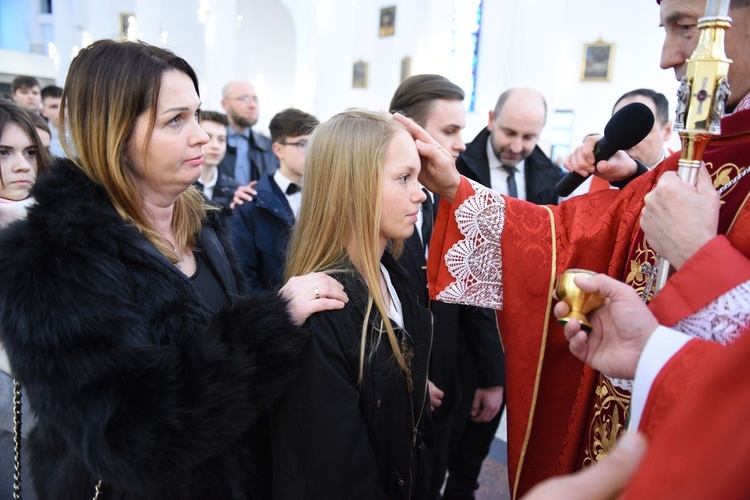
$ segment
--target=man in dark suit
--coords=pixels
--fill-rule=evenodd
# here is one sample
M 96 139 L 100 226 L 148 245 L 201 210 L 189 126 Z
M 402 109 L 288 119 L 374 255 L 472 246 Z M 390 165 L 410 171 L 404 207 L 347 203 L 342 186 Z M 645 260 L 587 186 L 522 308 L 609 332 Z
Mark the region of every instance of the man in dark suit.
M 519 198 L 538 204 L 556 204 L 559 200 L 554 188 L 564 173 L 541 150 L 537 145 L 542 130 L 546 121 L 547 107 L 543 96 L 536 90 L 525 88 L 514 88 L 506 91 L 500 96 L 494 110 L 489 112 L 489 125 L 479 133 L 457 160 L 458 171 L 465 176 L 500 193 Z
M 398 261 L 409 273 L 420 303 L 432 311 L 434 319 L 434 339 L 430 363 L 429 382 L 435 434 L 433 477 L 430 487 L 432 498 L 439 498 L 447 469 L 449 476 L 442 498 L 455 500 L 474 498 L 478 475 L 494 434 L 494 429 L 484 447 L 475 452 L 469 464 L 465 464 L 462 456 L 457 460 L 451 460 L 452 452 L 462 443 L 464 430 L 470 419 L 481 422 L 498 420 L 504 397 L 505 373 L 504 356 L 494 311 L 467 306 L 430 301 L 428 296 L 426 272 L 426 254 L 437 203 L 428 192 L 416 229 L 411 237 L 405 241 L 405 248 Z M 464 92 L 459 87 L 442 76 L 425 74 L 412 77 L 404 81 L 395 92 L 389 110 L 403 112 L 423 127 L 455 158 L 466 148 L 460 133 L 465 126 Z
M 252 130 L 253 126 L 257 123 L 259 115 L 259 100 L 253 85 L 244 81 L 231 81 L 224 86 L 221 104 L 226 113 L 229 122 L 226 154 L 219 166 L 219 173 L 236 180 L 240 186 L 235 195 L 235 199 L 250 201 L 255 193 L 253 187 L 257 181 L 268 174 L 274 173 L 279 167 L 278 160 L 272 149 L 272 144 L 270 139 Z M 236 202 L 241 205 L 241 200 Z
M 298 217 L 301 204 L 301 188 L 303 180 L 307 144 L 314 129 L 320 123 L 314 116 L 293 107 L 275 114 L 269 125 L 273 143 L 273 152 L 279 159 L 280 167 L 276 172 L 265 174 L 256 185 L 257 192 L 252 201 L 237 207 L 231 220 L 233 241 L 242 269 L 246 275 L 249 293 L 256 295 L 284 284 L 284 262 L 292 228 Z

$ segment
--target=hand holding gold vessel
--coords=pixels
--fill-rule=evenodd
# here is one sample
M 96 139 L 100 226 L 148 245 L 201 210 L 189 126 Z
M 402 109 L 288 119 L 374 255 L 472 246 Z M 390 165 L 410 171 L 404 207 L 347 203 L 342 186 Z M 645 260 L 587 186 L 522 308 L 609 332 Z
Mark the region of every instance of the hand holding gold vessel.
M 578 287 L 574 281 L 576 277 L 589 277 L 594 276 L 598 273 L 583 269 L 568 269 L 561 274 L 558 278 L 556 288 L 556 294 L 558 299 L 566 303 L 570 309 L 569 313 L 565 316 L 558 318 L 558 322 L 564 325 L 571 319 L 575 319 L 579 321 L 581 328 L 587 331 L 591 331 L 592 326 L 586 315 L 604 304 L 605 298 L 601 294 L 585 292 Z

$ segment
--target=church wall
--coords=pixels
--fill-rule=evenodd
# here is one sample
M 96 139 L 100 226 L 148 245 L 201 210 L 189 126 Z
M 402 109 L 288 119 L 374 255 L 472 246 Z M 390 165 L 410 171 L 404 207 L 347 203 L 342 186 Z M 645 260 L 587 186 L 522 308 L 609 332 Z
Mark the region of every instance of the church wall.
M 84 30 L 94 39 L 114 36 L 119 30 L 119 13 L 135 13 L 143 40 L 173 49 L 195 66 L 200 78 L 204 108 L 220 109 L 221 87 L 229 79 L 244 78 L 256 83 L 261 100 L 260 131 L 265 131 L 273 114 L 289 106 L 300 107 L 324 120 L 347 107 L 386 108 L 400 80 L 401 59 L 411 56 L 411 73 L 436 72 L 456 80 L 451 63 L 454 0 L 438 0 L 377 2 L 368 0 L 210 0 L 206 23 L 197 21 L 199 1 L 169 0 L 56 0 L 51 18 L 61 61 L 53 68 L 37 63 L 23 64 L 39 55 L 0 50 L 4 68 L 33 68 L 39 77 L 53 78 L 63 84 L 73 45 L 80 46 Z M 658 7 L 653 0 L 620 1 L 611 0 L 484 0 L 477 72 L 475 111 L 468 113 L 465 139 L 469 140 L 486 124 L 487 114 L 502 91 L 512 86 L 532 86 L 544 92 L 551 110 L 572 108 L 575 112 L 570 138 L 574 146 L 585 134 L 603 130 L 615 99 L 626 91 L 645 85 L 665 93 L 673 104 L 677 86 L 672 73 L 658 68 L 663 32 L 658 26 Z M 584 44 L 601 40 L 615 44 L 612 77 L 609 82 L 584 82 L 580 80 Z M 380 8 L 396 5 L 394 36 L 380 37 L 378 32 Z M 359 60 L 368 64 L 367 88 L 352 88 L 352 65 Z M 552 134 L 545 129 L 541 142 L 549 152 Z M 34 44 L 40 43 L 38 30 L 31 30 Z M 162 31 L 169 32 L 166 43 L 160 41 Z M 241 23 L 236 21 L 237 13 L 244 15 Z

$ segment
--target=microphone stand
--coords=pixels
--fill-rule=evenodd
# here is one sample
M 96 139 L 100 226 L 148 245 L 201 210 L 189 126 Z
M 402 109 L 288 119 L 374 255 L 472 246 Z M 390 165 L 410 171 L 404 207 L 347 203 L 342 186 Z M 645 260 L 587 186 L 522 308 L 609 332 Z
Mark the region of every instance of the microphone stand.
M 687 61 L 687 70 L 680 83 L 674 128 L 680 136 L 682 149 L 678 165 L 678 175 L 684 181 L 696 185 L 702 158 L 706 147 L 711 137 L 721 133 L 720 123 L 730 93 L 727 75 L 731 60 L 727 58 L 724 47 L 725 31 L 730 28 L 732 19 L 728 16 L 730 0 L 708 0 L 705 15 L 697 21 L 700 32 L 699 43 L 691 57 Z M 658 293 L 665 285 L 669 275 L 670 265 L 666 259 L 658 257 L 656 275 L 651 277 L 643 294 L 644 300 L 648 299 L 655 278 L 654 294 Z

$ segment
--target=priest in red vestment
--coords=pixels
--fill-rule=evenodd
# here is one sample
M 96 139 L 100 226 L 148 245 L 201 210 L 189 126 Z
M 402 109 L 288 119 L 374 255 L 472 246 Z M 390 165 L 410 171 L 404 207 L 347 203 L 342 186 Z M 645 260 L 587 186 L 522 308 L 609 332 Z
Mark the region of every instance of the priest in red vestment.
M 728 105 L 736 110 L 721 121 L 722 135 L 711 140 L 704 155 L 707 174 L 701 177 L 698 188 L 688 192 L 675 190 L 677 156 L 671 156 L 652 171 L 634 180 L 623 189 L 601 191 L 566 201 L 555 207 L 541 207 L 501 196 L 458 176 L 434 142 L 414 125 L 410 126 L 425 161 L 420 181 L 443 198 L 433 234 L 428 271 L 433 299 L 498 308 L 498 323 L 505 348 L 508 379 L 508 452 L 510 483 L 514 498 L 541 480 L 595 463 L 607 454 L 626 425 L 629 401 L 629 382 L 603 376 L 570 355 L 563 332 L 551 314 L 552 292 L 557 275 L 570 268 L 584 268 L 610 275 L 644 292 L 657 251 L 677 267 L 717 234 L 724 235 L 728 244 L 745 256 L 750 256 L 750 209 L 745 201 L 750 190 L 750 176 L 746 176 L 750 136 L 750 99 L 745 97 L 750 89 L 750 76 L 742 40 L 750 35 L 750 8 L 743 4 L 732 5 L 733 28 L 727 34 L 727 54 L 735 60 L 729 75 L 734 94 Z M 667 34 L 661 64 L 684 73 L 685 58 L 693 51 L 684 50 L 675 19 L 697 21 L 706 8 L 704 0 L 662 0 L 661 15 Z M 701 289 L 667 325 L 689 332 L 697 314 L 704 320 L 722 312 L 714 302 L 726 289 L 705 286 L 701 281 L 691 281 L 691 291 Z M 664 200 L 678 195 L 682 213 L 666 211 Z M 679 282 L 671 279 L 661 294 L 684 295 Z M 708 340 L 729 342 L 738 331 L 722 330 Z M 653 201 L 641 228 L 641 213 L 647 193 Z M 694 223 L 695 218 L 714 225 L 708 228 Z M 712 183 L 715 190 L 705 188 Z
M 678 157 L 672 156 L 651 173 L 635 179 L 623 190 L 602 191 L 573 199 L 554 207 L 540 207 L 496 194 L 463 178 L 450 204 L 444 196 L 435 227 L 428 269 L 433 296 L 441 300 L 498 308 L 498 322 L 505 349 L 508 384 L 508 451 L 510 480 L 517 495 L 549 476 L 572 472 L 605 456 L 626 424 L 629 395 L 613 381 L 570 356 L 562 329 L 551 315 L 552 295 L 556 277 L 569 268 L 584 268 L 616 277 L 642 292 L 648 279 L 643 264 L 654 265 L 655 251 L 645 244 L 639 221 L 645 195 L 653 190 L 661 175 L 675 171 Z M 737 112 L 722 121 L 723 136 L 711 141 L 703 157 L 714 184 L 740 177 L 739 167 L 750 149 L 750 110 Z M 733 248 L 750 257 L 750 208 L 745 201 L 750 189 L 750 176 L 743 176 L 720 195 L 719 232 Z M 679 314 L 670 315 L 671 326 L 712 303 L 725 289 L 700 286 Z M 702 274 L 712 273 L 732 281 L 732 268 L 701 269 Z M 670 280 L 658 296 L 683 295 L 677 284 Z M 661 251 L 673 264 L 680 260 Z M 731 332 L 714 340 L 728 341 Z
M 716 343 L 697 339 L 658 325 L 657 316 L 651 314 L 632 289 L 604 275 L 577 282 L 586 291 L 600 293 L 609 299 L 606 305 L 592 314 L 593 331 L 587 334 L 574 319 L 565 328 L 572 353 L 601 371 L 635 380 L 632 408 L 650 444 L 644 460 L 639 440 L 629 440 L 625 449 L 619 444 L 607 460 L 585 472 L 544 482 L 528 494 L 528 500 L 576 498 L 590 500 L 616 498 L 623 492 L 626 499 L 674 498 L 689 499 L 750 497 L 750 477 L 747 473 L 750 463 L 750 429 L 743 423 L 750 409 L 750 376 L 747 360 L 750 356 L 750 327 L 742 330 L 736 343 L 726 347 Z M 691 258 L 706 264 L 726 263 L 746 280 L 750 280 L 750 265 L 745 257 L 730 248 L 721 237 L 716 237 L 712 253 Z M 750 281 L 746 281 L 724 293 L 719 300 L 727 304 L 737 322 L 750 316 Z M 554 311 L 557 318 L 567 314 L 568 306 L 559 302 Z M 684 305 L 683 301 L 676 301 L 674 314 Z M 707 328 L 723 327 L 717 324 Z

